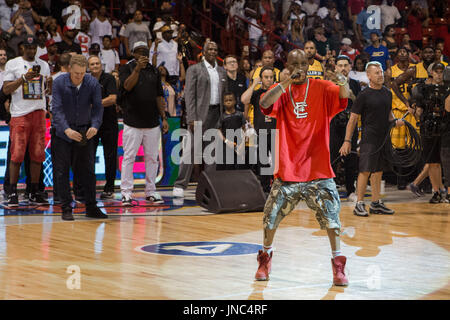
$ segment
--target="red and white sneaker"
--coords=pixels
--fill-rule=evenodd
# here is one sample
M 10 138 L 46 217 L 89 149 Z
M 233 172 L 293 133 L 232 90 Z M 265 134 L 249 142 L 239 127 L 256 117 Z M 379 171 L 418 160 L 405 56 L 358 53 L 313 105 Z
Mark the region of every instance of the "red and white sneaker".
M 345 271 L 344 272 L 346 261 L 346 257 L 344 256 L 337 256 L 336 258 L 332 259 L 331 260 L 332 267 L 333 273 L 333 281 L 334 285 L 339 286 L 347 286 L 348 284 L 348 279 L 346 278 Z
M 259 281 L 264 281 L 269 280 L 269 274 L 271 271 L 271 263 L 273 252 L 271 250 L 270 255 L 262 250 L 259 250 L 257 258 L 257 260 L 259 264 L 258 269 L 255 275 L 255 279 Z

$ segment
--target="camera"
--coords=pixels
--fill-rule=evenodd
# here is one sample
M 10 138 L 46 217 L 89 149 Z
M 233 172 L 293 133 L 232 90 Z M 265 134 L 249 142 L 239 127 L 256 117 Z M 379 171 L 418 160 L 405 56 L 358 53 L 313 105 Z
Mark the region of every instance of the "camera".
M 33 72 L 37 73 L 38 74 L 39 74 L 41 69 L 40 65 L 34 65 L 32 68 Z

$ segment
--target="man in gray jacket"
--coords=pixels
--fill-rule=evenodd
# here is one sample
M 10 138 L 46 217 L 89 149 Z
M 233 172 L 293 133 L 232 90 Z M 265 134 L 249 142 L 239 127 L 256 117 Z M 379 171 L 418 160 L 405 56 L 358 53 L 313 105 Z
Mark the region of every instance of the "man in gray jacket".
M 188 68 L 186 73 L 185 96 L 187 120 L 190 138 L 184 136 L 183 150 L 183 154 L 181 158 L 178 177 L 174 184 L 173 197 L 184 197 L 184 189 L 186 189 L 190 180 L 194 164 L 194 145 L 202 144 L 202 141 L 194 141 L 193 137 L 194 129 L 194 122 L 201 122 L 202 132 L 215 127 L 223 110 L 222 101 L 222 95 L 225 89 L 227 78 L 225 70 L 217 64 L 216 59 L 218 48 L 216 42 L 207 42 L 203 49 L 203 61 Z M 196 150 L 202 150 L 202 147 L 197 146 Z M 195 154 L 197 160 L 199 154 Z

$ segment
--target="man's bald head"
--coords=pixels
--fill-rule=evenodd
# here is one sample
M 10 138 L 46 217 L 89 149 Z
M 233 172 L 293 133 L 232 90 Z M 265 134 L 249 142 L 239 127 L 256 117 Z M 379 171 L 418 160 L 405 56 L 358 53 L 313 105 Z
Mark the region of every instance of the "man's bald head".
M 302 83 L 306 80 L 307 73 L 309 66 L 308 58 L 306 53 L 302 50 L 298 49 L 293 49 L 295 50 L 290 51 L 288 55 L 287 62 L 287 67 L 292 75 L 298 74 L 300 76 L 293 82 L 297 84 Z

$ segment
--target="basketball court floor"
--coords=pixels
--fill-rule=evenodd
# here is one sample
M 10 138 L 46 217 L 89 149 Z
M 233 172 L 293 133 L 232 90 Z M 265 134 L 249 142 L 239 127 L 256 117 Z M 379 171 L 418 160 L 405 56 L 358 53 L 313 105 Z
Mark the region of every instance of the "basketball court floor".
M 341 218 L 343 234 L 341 238 L 342 253 L 347 256 L 347 273 L 350 283 L 347 288 L 332 286 L 331 254 L 326 232 L 320 230 L 313 213 L 302 203 L 281 224 L 275 237 L 272 270 L 269 281 L 259 282 L 253 278 L 257 268 L 256 253 L 262 242 L 262 212 L 246 213 L 212 214 L 197 206 L 194 199 L 195 187 L 191 185 L 184 201 L 172 199 L 170 189 L 160 189 L 165 201 L 164 205 L 153 205 L 145 201 L 143 192 L 136 193 L 137 205 L 130 208 L 121 207 L 120 194 L 116 193 L 117 200 L 98 203 L 109 216 L 106 221 L 84 218 L 84 206 L 76 206 L 75 221 L 61 221 L 61 207 L 29 207 L 12 210 L 3 207 L 0 211 L 0 299 L 157 299 L 212 300 L 371 299 L 450 299 L 450 204 L 428 205 L 429 195 L 417 199 L 408 191 L 399 191 L 393 187 L 386 187 L 385 202 L 397 212 L 392 216 L 372 215 L 366 218 L 353 215 L 353 204 L 342 198 Z

